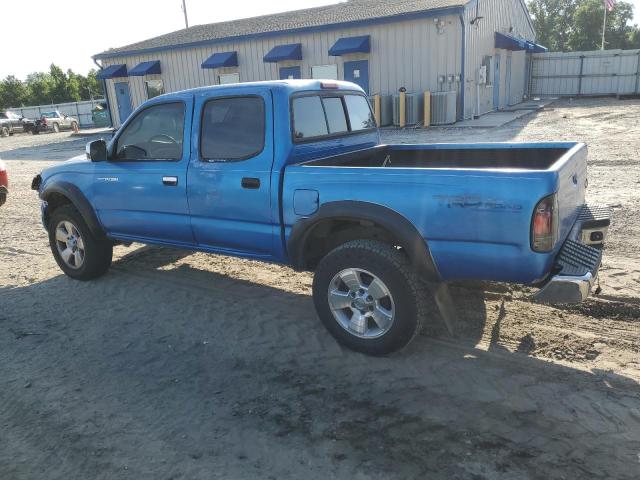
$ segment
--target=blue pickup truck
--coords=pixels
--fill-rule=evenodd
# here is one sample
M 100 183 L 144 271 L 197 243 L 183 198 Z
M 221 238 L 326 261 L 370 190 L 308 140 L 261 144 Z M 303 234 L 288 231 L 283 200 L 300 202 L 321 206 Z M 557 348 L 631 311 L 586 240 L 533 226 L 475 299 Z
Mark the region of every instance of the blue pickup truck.
M 352 83 L 309 80 L 250 83 L 200 88 L 159 96 L 141 105 L 109 141 L 90 141 L 85 155 L 49 168 L 33 179 L 42 202 L 42 216 L 54 257 L 65 274 L 80 281 L 95 278 L 109 270 L 114 244 L 142 242 L 288 264 L 296 269 L 314 271 L 313 296 L 318 316 L 337 340 L 357 351 L 382 355 L 405 347 L 419 330 L 433 301 L 446 318 L 453 304 L 445 288 L 448 280 L 471 279 L 538 285 L 537 299 L 544 302 L 580 302 L 588 295 L 596 277 L 609 220 L 607 208 L 585 206 L 587 146 L 580 143 L 423 144 L 383 145 L 365 92 Z

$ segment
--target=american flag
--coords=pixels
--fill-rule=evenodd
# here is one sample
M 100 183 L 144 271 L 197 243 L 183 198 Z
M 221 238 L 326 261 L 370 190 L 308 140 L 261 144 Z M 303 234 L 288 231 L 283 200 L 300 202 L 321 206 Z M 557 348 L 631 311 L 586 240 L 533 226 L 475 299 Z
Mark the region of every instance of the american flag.
M 615 4 L 615 0 L 602 0 L 604 1 L 604 5 L 607 10 L 611 12 L 614 8 Z

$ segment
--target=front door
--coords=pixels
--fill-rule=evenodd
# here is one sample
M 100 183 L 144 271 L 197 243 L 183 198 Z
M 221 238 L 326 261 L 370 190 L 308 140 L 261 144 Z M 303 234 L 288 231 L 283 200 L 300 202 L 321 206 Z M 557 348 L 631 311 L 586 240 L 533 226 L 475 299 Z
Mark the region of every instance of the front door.
M 354 61 L 344 62 L 344 80 L 352 82 L 358 85 L 369 95 L 369 85 L 368 64 L 368 60 L 361 60 L 359 61 Z
M 132 106 L 129 91 L 129 86 L 128 82 L 118 82 L 114 84 L 116 93 L 116 97 L 120 122 L 122 125 L 132 112 Z
M 192 137 L 194 152 L 187 175 L 188 189 L 187 193 L 195 239 L 199 246 L 220 252 L 266 258 L 271 257 L 279 230 L 275 226 L 277 219 L 277 204 L 272 208 L 271 190 L 279 187 L 270 185 L 274 149 L 271 92 L 267 89 L 259 89 L 256 94 L 238 96 L 238 90 L 231 87 L 198 94 L 195 99 L 194 122 Z
M 496 54 L 494 63 L 493 88 L 493 101 L 494 109 L 499 109 L 500 105 L 500 54 Z
M 193 100 L 186 96 L 179 100 L 156 102 L 141 110 L 120 129 L 112 144 L 109 161 L 95 163 L 93 183 L 94 203 L 98 217 L 108 232 L 116 238 L 162 243 L 194 245 L 190 221 L 186 189 L 186 173 L 190 155 L 190 128 Z
M 301 70 L 299 66 L 294 66 L 292 67 L 280 67 L 279 71 L 280 79 L 301 79 Z

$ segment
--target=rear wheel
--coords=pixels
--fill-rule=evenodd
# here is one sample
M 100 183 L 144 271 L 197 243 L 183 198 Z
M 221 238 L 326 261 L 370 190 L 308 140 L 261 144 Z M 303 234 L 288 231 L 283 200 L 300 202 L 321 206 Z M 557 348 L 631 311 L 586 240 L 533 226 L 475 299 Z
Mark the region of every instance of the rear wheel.
M 55 210 L 50 217 L 48 228 L 50 246 L 57 263 L 66 275 L 79 280 L 89 280 L 103 275 L 109 268 L 112 258 L 112 245 L 107 239 L 98 239 L 93 235 L 79 212 L 71 205 L 63 205 Z
M 72 123 L 71 121 L 71 128 L 74 133 L 77 133 L 79 129 L 78 130 L 78 126 L 77 122 L 73 121 Z
M 419 331 L 424 320 L 429 292 L 414 272 L 406 256 L 393 246 L 374 240 L 355 240 L 339 246 L 324 257 L 316 270 L 313 285 L 314 302 L 318 315 L 331 334 L 341 343 L 354 350 L 373 355 L 384 355 L 400 349 L 407 345 Z
M 0 135 L 1 137 L 5 137 L 9 136 L 9 132 L 10 134 L 8 127 L 3 127 L 1 128 L 0 129 Z

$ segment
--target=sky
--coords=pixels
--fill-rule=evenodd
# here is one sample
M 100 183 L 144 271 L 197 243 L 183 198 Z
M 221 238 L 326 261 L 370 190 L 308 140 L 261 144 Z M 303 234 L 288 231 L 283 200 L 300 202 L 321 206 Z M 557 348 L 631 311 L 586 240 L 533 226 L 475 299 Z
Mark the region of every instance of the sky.
M 94 65 L 91 56 L 113 47 L 118 47 L 184 28 L 184 19 L 181 7 L 182 0 L 4 0 L 10 6 L 3 9 L 0 36 L 10 40 L 0 53 L 0 79 L 12 74 L 23 80 L 27 74 L 36 71 L 46 71 L 52 62 L 66 70 L 70 68 L 79 73 L 86 74 Z M 334 3 L 339 0 L 186 0 L 190 25 L 212 23 Z M 640 0 L 629 0 L 635 5 L 635 23 L 640 23 Z

